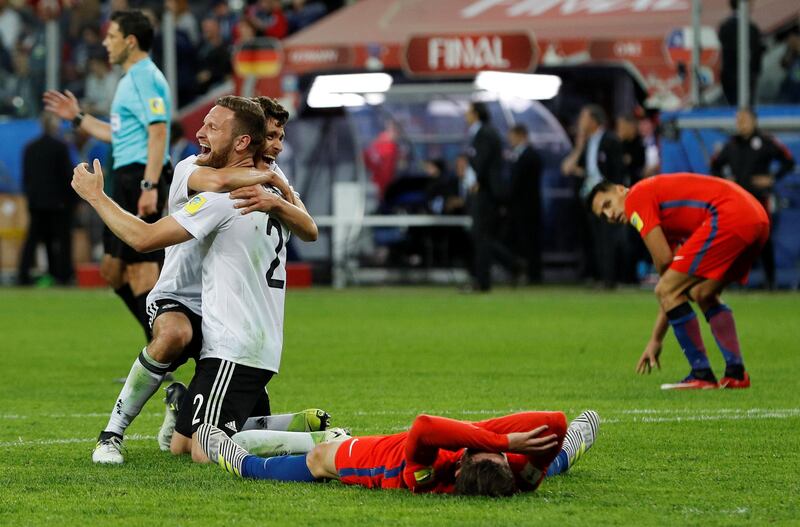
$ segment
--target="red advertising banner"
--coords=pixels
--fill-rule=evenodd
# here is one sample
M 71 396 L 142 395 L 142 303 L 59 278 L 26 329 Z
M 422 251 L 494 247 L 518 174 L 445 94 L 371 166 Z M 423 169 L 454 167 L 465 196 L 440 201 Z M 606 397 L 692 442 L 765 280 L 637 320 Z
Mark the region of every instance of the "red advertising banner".
M 404 55 L 404 68 L 409 75 L 426 76 L 460 76 L 473 74 L 484 70 L 527 72 L 534 68 L 538 60 L 538 49 L 528 33 L 483 33 L 461 34 L 413 35 L 407 42 Z

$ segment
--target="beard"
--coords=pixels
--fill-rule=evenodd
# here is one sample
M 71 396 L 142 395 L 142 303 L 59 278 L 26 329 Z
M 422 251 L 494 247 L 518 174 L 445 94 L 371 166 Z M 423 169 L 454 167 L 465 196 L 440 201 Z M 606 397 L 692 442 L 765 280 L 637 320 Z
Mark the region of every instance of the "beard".
M 210 168 L 218 169 L 223 168 L 227 165 L 230 153 L 233 149 L 233 139 L 227 145 L 209 153 L 207 159 L 203 160 L 198 159 L 195 163 L 199 166 L 206 166 Z

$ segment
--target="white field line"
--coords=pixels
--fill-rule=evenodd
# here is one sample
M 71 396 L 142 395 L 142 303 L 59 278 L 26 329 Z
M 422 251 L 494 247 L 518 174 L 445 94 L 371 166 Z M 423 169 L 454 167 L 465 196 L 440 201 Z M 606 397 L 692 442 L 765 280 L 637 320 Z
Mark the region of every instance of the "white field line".
M 52 439 L 24 440 L 22 437 L 15 441 L 0 442 L 0 448 L 34 446 L 55 445 L 79 443 L 93 443 L 97 441 L 96 437 L 88 438 L 68 438 Z M 132 434 L 125 437 L 125 441 L 132 441 L 155 440 L 158 436 L 153 436 L 136 434 Z
M 718 408 L 716 409 L 636 409 L 623 410 L 616 414 L 607 414 L 602 417 L 602 425 L 639 423 L 652 424 L 675 422 L 744 420 L 771 419 L 784 419 L 800 417 L 800 408 L 769 409 L 763 408 L 746 409 L 728 408 Z M 17 440 L 0 442 L 0 448 L 5 448 L 83 443 L 94 443 L 97 439 L 93 437 L 85 438 L 25 439 L 21 437 Z M 520 410 L 464 410 L 459 412 L 442 412 L 451 415 L 500 415 Z M 421 411 L 379 411 L 375 412 L 354 412 L 358 416 L 397 415 L 415 415 Z M 157 436 L 134 434 L 126 436 L 125 441 L 154 441 Z M 76 418 L 106 416 L 106 414 L 52 414 L 64 418 Z M 403 431 L 408 427 L 393 427 L 389 430 L 363 430 L 362 433 L 381 433 Z M 0 419 L 28 419 L 32 417 L 13 414 L 0 414 Z M 38 419 L 50 417 L 46 415 L 35 415 Z M 157 416 L 161 414 L 153 413 L 145 415 Z M 431 414 L 442 413 L 431 410 Z

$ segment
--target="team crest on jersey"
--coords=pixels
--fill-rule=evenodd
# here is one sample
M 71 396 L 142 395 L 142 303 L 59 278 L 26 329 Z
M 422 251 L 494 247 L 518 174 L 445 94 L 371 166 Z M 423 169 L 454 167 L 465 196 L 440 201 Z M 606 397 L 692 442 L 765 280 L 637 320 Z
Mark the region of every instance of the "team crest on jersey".
M 636 211 L 631 215 L 630 221 L 631 225 L 635 228 L 636 228 L 639 233 L 644 228 L 644 224 L 641 218 Z
M 166 112 L 164 100 L 160 97 L 155 97 L 157 98 L 152 98 L 148 100 L 150 110 L 152 114 L 157 115 L 164 115 Z
M 198 195 L 193 198 L 184 206 L 184 210 L 190 215 L 193 215 L 199 211 L 207 201 L 205 197 Z

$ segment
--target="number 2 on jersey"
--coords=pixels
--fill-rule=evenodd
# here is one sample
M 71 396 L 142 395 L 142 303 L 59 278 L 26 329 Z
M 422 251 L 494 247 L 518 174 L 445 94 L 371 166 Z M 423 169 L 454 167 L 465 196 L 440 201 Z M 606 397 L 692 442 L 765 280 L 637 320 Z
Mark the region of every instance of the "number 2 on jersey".
M 273 278 L 273 274 L 280 264 L 280 251 L 282 250 L 284 242 L 282 231 L 280 224 L 276 219 L 270 217 L 267 224 L 266 231 L 267 236 L 271 235 L 273 228 L 275 229 L 278 235 L 278 243 L 275 250 L 276 256 L 271 263 L 266 275 L 266 280 L 269 287 L 279 289 L 283 289 L 286 281 Z

